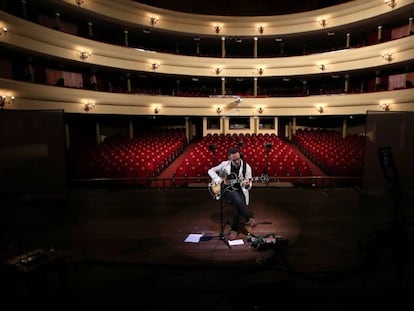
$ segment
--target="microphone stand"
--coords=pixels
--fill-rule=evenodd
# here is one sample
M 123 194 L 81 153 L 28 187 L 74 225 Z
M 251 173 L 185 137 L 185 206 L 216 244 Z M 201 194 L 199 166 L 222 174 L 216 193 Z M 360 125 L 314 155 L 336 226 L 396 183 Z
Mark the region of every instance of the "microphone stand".
M 268 176 L 268 172 L 269 168 L 268 169 L 269 163 L 268 158 L 269 152 L 272 147 L 272 143 L 267 143 L 265 144 L 266 152 L 266 162 L 265 171 L 265 175 Z M 267 186 L 269 183 L 267 179 L 266 184 Z
M 223 197 L 227 190 L 228 189 L 224 189 L 223 191 L 223 186 L 224 182 L 222 182 L 220 189 L 220 199 L 219 197 L 220 203 L 220 231 L 219 236 L 215 236 L 217 237 L 227 245 L 229 249 L 231 249 L 231 245 L 229 243 L 226 239 L 225 236 L 229 235 L 228 234 L 224 234 L 224 227 L 225 227 L 223 219 Z

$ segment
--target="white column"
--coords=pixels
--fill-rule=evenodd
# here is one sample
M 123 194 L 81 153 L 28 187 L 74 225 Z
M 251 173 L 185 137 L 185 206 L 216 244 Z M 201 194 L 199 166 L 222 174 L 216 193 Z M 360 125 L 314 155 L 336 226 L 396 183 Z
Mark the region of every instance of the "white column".
M 129 46 L 128 35 L 128 30 L 124 30 L 124 44 L 127 48 Z
M 55 15 L 56 25 L 57 29 L 60 29 L 60 13 L 56 12 Z
M 344 119 L 343 122 L 342 133 L 342 137 L 345 138 L 347 134 L 347 119 Z
M 278 125 L 279 121 L 278 123 L 278 117 L 275 117 L 275 122 L 274 120 L 275 124 L 275 132 L 278 137 Z
M 258 38 L 256 37 L 254 37 L 254 46 L 253 57 L 256 58 L 257 58 L 258 54 L 257 56 L 258 52 Z
M 345 79 L 344 92 L 347 93 L 349 89 L 349 74 L 346 74 L 345 77 Z
M 187 117 L 185 117 L 185 130 L 186 138 L 187 142 L 190 142 L 190 129 L 189 118 Z
M 254 77 L 254 94 L 252 95 L 257 96 L 257 82 L 258 78 L 256 77 Z
M 221 133 L 224 134 L 226 133 L 225 126 L 225 119 L 224 117 L 220 117 L 220 125 Z
M 92 22 L 88 22 L 88 33 L 89 37 L 92 37 L 93 35 L 93 24 Z
M 222 95 L 226 95 L 226 83 L 225 83 L 226 81 L 224 77 L 221 78 L 222 84 Z
M 127 79 L 127 92 L 130 93 L 131 93 L 131 83 L 130 74 L 128 74 L 126 75 Z
M 292 130 L 292 134 L 295 134 L 296 132 L 296 119 L 294 116 L 293 121 Z
M 221 43 L 222 49 L 222 58 L 225 58 L 226 56 L 226 52 L 225 41 L 225 37 L 221 37 L 221 39 L 222 45 Z

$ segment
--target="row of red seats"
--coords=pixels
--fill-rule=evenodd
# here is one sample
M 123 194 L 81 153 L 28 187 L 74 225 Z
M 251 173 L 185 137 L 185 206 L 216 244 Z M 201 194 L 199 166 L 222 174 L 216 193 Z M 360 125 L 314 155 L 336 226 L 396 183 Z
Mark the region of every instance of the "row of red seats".
M 341 133 L 337 131 L 323 129 L 305 130 L 299 129 L 293 136 L 293 141 L 304 154 L 327 173 L 332 176 L 340 176 L 361 177 L 363 172 L 363 153 L 365 140 L 365 136 L 355 135 L 349 135 L 343 138 Z
M 232 147 L 239 148 L 245 160 L 252 166 L 253 174 L 256 178 L 264 174 L 277 179 L 289 176 L 312 176 L 313 174 L 308 161 L 304 156 L 289 144 L 283 141 L 274 134 L 215 134 L 206 136 L 194 146 L 187 157 L 182 160 L 175 173 L 175 177 L 181 177 L 178 181 L 181 186 L 186 184 L 184 177 L 193 177 L 208 178 L 207 172 L 210 167 L 217 165 L 223 160 L 227 159 L 227 150 Z
M 182 152 L 186 144 L 185 132 L 182 130 L 170 130 L 151 132 L 144 135 L 130 139 L 122 136 L 115 136 L 110 138 L 99 144 L 94 146 L 80 154 L 74 160 L 74 173 L 77 178 L 127 178 L 141 177 L 141 178 L 157 176 L 177 158 Z

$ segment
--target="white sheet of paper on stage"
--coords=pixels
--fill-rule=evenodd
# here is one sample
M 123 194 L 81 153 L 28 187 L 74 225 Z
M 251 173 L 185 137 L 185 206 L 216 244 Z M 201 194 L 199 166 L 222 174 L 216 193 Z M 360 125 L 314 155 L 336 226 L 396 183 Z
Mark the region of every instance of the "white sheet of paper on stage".
M 204 234 L 197 234 L 191 233 L 193 234 L 189 234 L 184 241 L 184 242 L 191 243 L 199 243 L 200 239 L 203 235 Z
M 233 240 L 229 240 L 228 242 L 230 246 L 239 245 L 243 245 L 244 243 L 243 239 L 237 239 Z

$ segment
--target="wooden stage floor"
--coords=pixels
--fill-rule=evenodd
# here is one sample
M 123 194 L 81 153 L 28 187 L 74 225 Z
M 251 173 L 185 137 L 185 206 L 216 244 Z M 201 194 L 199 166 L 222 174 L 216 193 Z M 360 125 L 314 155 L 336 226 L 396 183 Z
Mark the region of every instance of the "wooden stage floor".
M 228 310 L 275 310 L 279 308 L 296 307 L 315 310 L 409 310 L 414 306 L 410 298 L 413 285 L 413 210 L 410 205 L 411 197 L 404 197 L 398 207 L 399 218 L 395 221 L 396 204 L 389 193 L 367 193 L 355 188 L 311 189 L 258 187 L 251 191 L 251 208 L 260 224 L 239 235 L 244 244 L 229 247 L 225 238 L 220 239 L 221 219 L 224 225 L 223 233 L 229 233 L 229 227 L 225 222 L 231 218 L 231 206 L 224 204 L 222 215 L 220 201 L 214 200 L 206 188 L 170 189 L 94 188 L 72 189 L 65 200 L 34 200 L 30 197 L 8 198 L 1 203 L 1 238 L 2 270 L 8 276 L 2 280 L 2 291 L 14 299 L 30 297 L 38 300 L 56 298 L 75 304 L 81 301 L 92 306 L 133 305 L 141 310 Z M 41 265 L 42 257 L 28 273 L 10 264 L 10 258 L 41 248 L 48 258 L 60 257 L 59 270 L 50 264 Z M 259 250 L 248 244 L 247 231 L 257 237 L 275 233 L 281 236 L 282 240 L 264 250 Z M 185 238 L 192 233 L 202 233 L 209 238 L 198 243 L 184 243 Z

